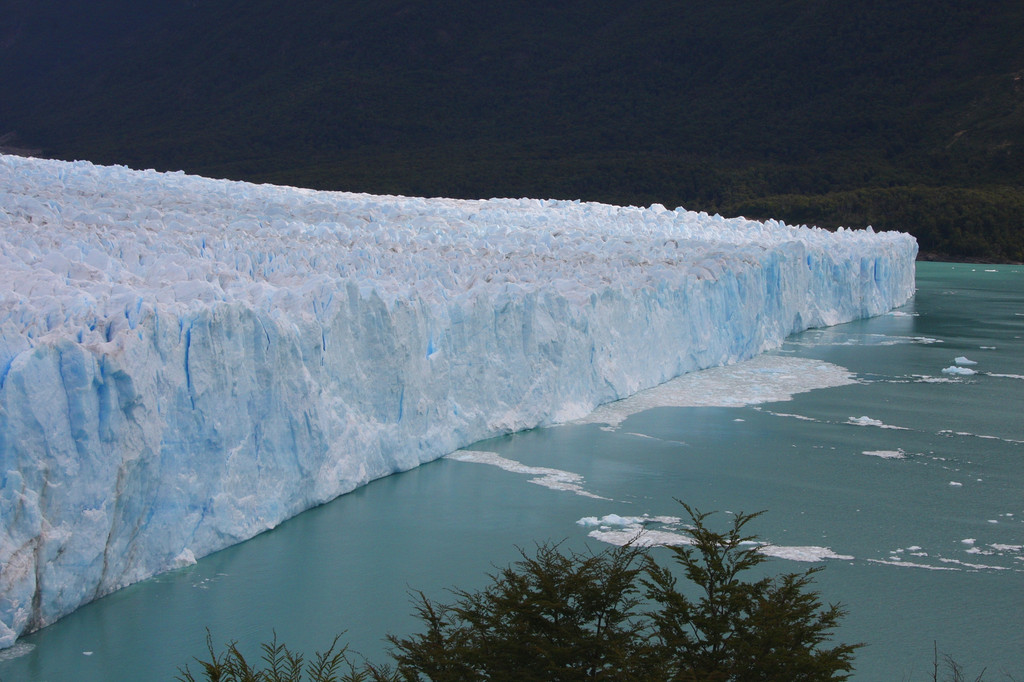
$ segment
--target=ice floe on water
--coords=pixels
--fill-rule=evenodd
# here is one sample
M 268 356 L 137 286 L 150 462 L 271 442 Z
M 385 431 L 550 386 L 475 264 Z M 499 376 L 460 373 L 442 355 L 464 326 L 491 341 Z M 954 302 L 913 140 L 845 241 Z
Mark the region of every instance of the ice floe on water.
M 986 546 L 993 548 L 992 549 L 996 552 L 1017 553 L 1024 553 L 1024 545 L 1014 545 L 997 543 L 993 543 Z
M 600 517 L 584 517 L 576 521 L 578 525 L 594 529 L 588 532 L 588 537 L 609 544 L 620 546 L 628 544 L 641 547 L 674 546 L 693 545 L 693 539 L 685 530 L 680 517 L 664 516 L 620 516 L 615 513 Z M 756 542 L 748 542 L 742 544 L 756 547 L 759 553 L 770 557 L 803 562 L 817 562 L 825 560 L 854 560 L 853 556 L 840 554 L 827 547 L 815 546 L 787 546 Z M 650 528 L 654 524 L 662 524 L 661 528 Z
M 868 562 L 908 568 L 950 571 L 1002 571 L 1009 570 L 1018 571 L 1022 570 L 1016 563 L 1024 546 L 993 543 L 979 548 L 976 538 L 970 537 L 961 539 L 958 544 L 963 546 L 953 554 L 963 553 L 975 557 L 968 560 L 954 556 L 945 556 L 948 552 L 933 553 L 925 550 L 920 545 L 911 545 L 905 548 L 897 548 L 889 552 L 887 558 L 869 558 Z M 1011 559 L 1010 563 L 999 564 L 993 561 Z M 989 563 L 980 563 L 976 557 L 985 557 Z
M 609 545 L 622 546 L 629 544 L 639 547 L 654 547 L 692 545 L 693 541 L 690 537 L 675 532 L 653 529 L 647 529 L 640 527 L 628 527 L 617 529 L 596 529 L 589 532 L 587 536 Z
M 636 527 L 628 527 L 619 529 L 597 529 L 588 533 L 589 537 L 604 543 L 619 546 L 630 544 L 641 547 L 679 546 L 692 545 L 694 541 L 688 536 L 680 533 L 662 530 Z M 827 547 L 815 546 L 784 546 L 768 544 L 759 544 L 757 548 L 759 553 L 775 558 L 801 562 L 818 562 L 826 560 L 854 560 L 853 556 L 840 554 Z
M 962 560 L 950 558 L 941 557 L 937 560 L 943 563 L 957 566 L 961 566 L 965 568 L 979 570 L 1010 570 L 1009 567 L 1001 566 L 997 566 L 989 564 L 982 564 L 971 562 L 966 562 Z
M 817 329 L 804 332 L 796 337 L 786 341 L 787 345 L 808 346 L 888 346 L 907 344 L 916 344 L 927 345 L 943 343 L 941 339 L 924 336 L 913 336 L 872 333 L 865 334 L 833 329 Z
M 848 424 L 860 426 L 870 426 L 883 429 L 900 430 L 911 430 L 906 427 L 897 426 L 885 424 L 883 421 L 866 416 L 859 417 L 849 417 L 846 423 Z
M 899 567 L 904 568 L 916 568 L 929 570 L 948 571 L 954 571 L 959 569 L 949 566 L 938 566 L 930 564 L 909 561 L 905 560 L 900 557 L 885 559 L 867 559 L 868 562 L 873 563 Z
M 760 408 L 753 408 L 756 410 L 765 412 L 767 414 L 778 417 L 790 418 L 802 421 L 821 423 L 821 420 L 809 416 L 792 413 L 787 413 L 768 410 L 763 410 Z
M 954 378 L 946 377 L 937 377 L 929 375 L 912 375 L 912 377 L 916 383 L 944 383 L 953 384 L 962 382 Z
M 815 546 L 785 546 L 766 544 L 759 547 L 759 552 L 768 556 L 794 561 L 809 562 L 817 562 L 825 560 L 854 560 L 854 556 L 839 554 L 827 547 Z
M 952 365 L 941 370 L 942 373 L 951 375 L 962 376 L 968 376 L 976 374 L 976 371 L 967 367 Z
M 680 517 L 672 516 L 652 516 L 645 514 L 638 516 L 623 516 L 616 514 L 608 514 L 602 517 L 591 516 L 582 518 L 577 521 L 577 525 L 589 527 L 614 526 L 636 528 L 642 527 L 652 523 L 665 524 L 679 524 L 683 521 Z
M 460 450 L 445 456 L 449 460 L 485 464 L 497 467 L 509 472 L 534 476 L 529 482 L 555 490 L 571 492 L 583 496 L 598 499 L 609 499 L 587 491 L 583 487 L 583 476 L 572 472 L 552 468 L 528 466 L 517 461 L 505 458 L 493 452 L 466 450 Z
M 630 416 L 657 407 L 735 407 L 790 400 L 793 395 L 817 389 L 828 388 L 857 383 L 853 374 L 844 368 L 827 362 L 772 354 L 765 354 L 743 362 L 684 375 L 654 388 L 642 391 L 626 399 L 600 406 L 587 416 L 574 422 L 580 424 L 603 424 L 616 428 Z
M 879 450 L 863 451 L 862 454 L 886 459 L 903 459 L 907 456 L 902 448 L 898 448 L 895 450 Z
M 601 517 L 592 516 L 580 518 L 576 524 L 591 529 L 587 536 L 604 543 L 619 546 L 630 544 L 641 547 L 674 546 L 693 544 L 691 537 L 676 531 L 682 524 L 682 518 L 673 516 L 653 516 L 646 514 L 639 516 L 623 516 L 616 514 L 608 514 Z M 652 524 L 662 526 L 658 528 L 651 528 Z
M 937 435 L 948 437 L 963 437 L 976 438 L 984 440 L 996 440 L 1017 445 L 1024 444 L 1024 440 L 1006 438 L 998 436 L 972 433 L 973 432 L 956 431 L 949 429 L 944 429 L 937 432 Z
M 965 356 L 958 356 L 954 359 L 954 363 L 959 366 L 972 366 L 978 364 L 977 362 L 969 359 Z

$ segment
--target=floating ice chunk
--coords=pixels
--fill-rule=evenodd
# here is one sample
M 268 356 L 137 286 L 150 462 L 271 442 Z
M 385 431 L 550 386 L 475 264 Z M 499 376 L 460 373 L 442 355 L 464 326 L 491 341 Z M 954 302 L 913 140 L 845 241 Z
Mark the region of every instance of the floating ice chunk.
M 955 481 L 950 481 L 948 486 L 955 487 L 962 487 L 963 483 Z
M 809 416 L 791 413 L 786 413 L 767 410 L 766 413 L 773 416 L 796 419 L 796 420 L 820 423 L 820 420 Z M 754 409 L 760 409 L 759 407 Z
M 916 383 L 961 383 L 953 378 L 936 377 L 925 375 L 913 375 Z
M 905 568 L 915 568 L 940 571 L 953 571 L 960 570 L 953 567 L 945 566 L 939 566 L 908 561 L 898 558 L 891 558 L 889 559 L 867 559 L 868 562 Z
M 794 561 L 809 562 L 816 562 L 826 560 L 853 560 L 854 556 L 838 554 L 828 547 L 812 546 L 790 546 L 764 545 L 759 548 L 759 552 L 765 555 Z
M 659 438 L 645 434 L 640 433 L 636 432 L 630 432 L 625 435 L 633 436 L 639 438 L 650 440 L 660 440 Z M 601 428 L 601 430 L 607 430 L 612 431 L 616 430 L 606 426 Z
M 638 524 L 628 524 L 618 530 L 605 527 L 588 532 L 588 537 L 619 547 L 631 542 L 634 546 L 647 547 L 693 545 L 693 538 L 687 534 L 663 530 L 649 530 Z M 764 543 L 750 543 L 757 545 L 757 551 L 767 556 L 794 561 L 813 562 L 828 560 L 853 560 L 854 556 L 839 554 L 827 547 L 813 546 L 783 546 Z M 600 520 L 595 517 L 587 517 L 577 522 L 581 525 L 591 526 Z
M 905 452 L 900 448 L 896 450 L 885 450 L 865 451 L 861 454 L 872 456 L 888 459 L 901 459 L 905 458 Z
M 589 532 L 588 536 L 598 541 L 617 546 L 624 546 L 628 543 L 638 547 L 680 546 L 693 544 L 693 540 L 688 536 L 668 531 L 658 530 L 650 530 L 637 526 L 613 530 L 597 529 Z
M 528 466 L 516 461 L 502 457 L 496 453 L 484 451 L 460 450 L 450 454 L 445 458 L 457 461 L 478 463 L 492 465 L 513 473 L 523 474 L 535 476 L 529 482 L 556 490 L 572 492 L 578 495 L 599 499 L 609 499 L 586 491 L 583 487 L 583 476 L 572 472 L 552 468 Z
M 576 423 L 598 423 L 616 427 L 633 414 L 658 407 L 732 407 L 790 400 L 796 394 L 822 388 L 836 387 L 856 383 L 852 373 L 842 367 L 817 360 L 764 354 L 747 361 L 686 374 L 656 387 L 635 394 L 625 399 L 600 406 Z
M 831 330 L 814 330 L 805 333 L 796 339 L 788 340 L 786 345 L 813 346 L 859 346 L 863 345 L 878 346 L 888 346 L 904 344 L 911 344 L 928 345 L 944 342 L 940 339 L 929 337 L 892 336 L 884 334 L 856 334 Z
M 973 361 L 964 356 L 959 356 L 954 359 L 955 364 L 959 366 L 970 366 L 979 364 L 975 361 Z
M 987 545 L 1000 552 L 1020 552 L 1024 551 L 1024 545 L 1014 545 L 1006 544 L 995 543 Z
M 628 526 L 643 525 L 652 523 L 673 524 L 681 523 L 680 517 L 664 516 L 660 516 L 652 517 L 648 515 L 636 516 L 628 516 L 624 517 L 616 514 L 609 514 L 602 517 L 584 517 L 575 522 L 579 525 L 586 526 Z
M 944 563 L 957 565 L 976 570 L 995 570 L 999 571 L 1004 570 L 1009 570 L 1009 567 L 989 565 L 985 564 L 978 564 L 966 562 L 957 559 L 947 558 L 939 558 L 939 561 Z
M 963 376 L 967 376 L 976 374 L 975 370 L 966 367 L 962 367 L 954 365 L 942 369 L 941 372 L 945 374 Z
M 963 544 L 969 545 L 973 545 L 977 542 L 975 538 L 966 538 L 961 540 L 962 545 Z
M 866 416 L 862 416 L 857 418 L 852 417 L 848 418 L 847 424 L 862 426 L 872 426 L 884 429 L 903 430 L 910 430 L 906 427 L 903 427 L 888 425 L 879 420 Z
M 961 432 L 944 429 L 937 432 L 938 434 L 946 436 L 958 436 L 971 437 L 988 440 L 999 440 L 1010 443 L 1020 444 L 1024 444 L 1024 440 L 1003 438 L 1001 437 L 982 434 L 976 434 L 969 432 Z

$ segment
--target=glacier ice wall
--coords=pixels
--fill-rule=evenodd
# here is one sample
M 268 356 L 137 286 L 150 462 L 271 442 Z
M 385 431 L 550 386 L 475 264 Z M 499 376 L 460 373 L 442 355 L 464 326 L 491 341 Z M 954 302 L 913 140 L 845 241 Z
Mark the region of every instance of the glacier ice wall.
M 485 437 L 583 416 L 595 407 L 696 369 L 738 361 L 778 345 L 792 332 L 882 313 L 913 295 L 916 242 L 908 234 L 821 230 L 687 212 L 562 201 L 518 200 L 463 201 L 332 193 L 0 155 L 0 647 L 106 593 L 253 536 L 300 512 L 381 476 L 413 467 Z

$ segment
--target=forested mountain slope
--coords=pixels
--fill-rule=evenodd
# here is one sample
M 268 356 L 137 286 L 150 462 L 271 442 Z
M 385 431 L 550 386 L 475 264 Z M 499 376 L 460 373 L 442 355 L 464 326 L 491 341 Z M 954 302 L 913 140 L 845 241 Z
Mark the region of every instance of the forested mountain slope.
M 915 233 L 925 255 L 1024 261 L 1024 5 L 1019 0 L 910 2 L 811 0 L 713 2 L 648 0 L 491 1 L 361 0 L 276 2 L 272 0 L 7 0 L 0 25 L 0 145 L 38 150 L 41 155 L 331 189 L 456 197 L 535 196 L 674 206 L 829 226 L 866 224 Z

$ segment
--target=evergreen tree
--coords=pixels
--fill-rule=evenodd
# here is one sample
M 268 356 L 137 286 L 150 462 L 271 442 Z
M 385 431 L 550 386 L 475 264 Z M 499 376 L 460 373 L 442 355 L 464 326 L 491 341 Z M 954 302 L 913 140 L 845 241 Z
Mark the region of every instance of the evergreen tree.
M 786 682 L 847 679 L 856 645 L 841 644 L 824 648 L 845 612 L 835 603 L 824 609 L 817 592 L 808 588 L 819 566 L 800 573 L 793 573 L 746 582 L 740 575 L 767 560 L 754 536 L 744 536 L 743 527 L 761 514 L 736 514 L 731 530 L 718 534 L 703 524 L 708 515 L 684 505 L 693 523 L 689 532 L 693 544 L 670 548 L 677 563 L 683 567 L 684 576 L 698 589 L 696 598 L 677 588 L 677 578 L 669 568 L 647 559 L 645 584 L 647 597 L 661 608 L 650 613 L 660 645 L 665 680 L 721 682 L 756 680 Z
M 632 547 L 620 548 L 599 554 L 563 554 L 557 546 L 541 545 L 532 558 L 522 552 L 522 559 L 493 576 L 491 585 L 480 592 L 456 591 L 458 599 L 453 606 L 437 606 L 421 594 L 418 614 L 428 631 L 405 639 L 390 637 L 398 669 L 406 680 L 428 679 L 437 682 L 476 680 L 539 682 L 648 679 L 643 668 L 652 655 L 643 633 L 642 619 L 635 610 L 639 603 L 640 550 Z
M 263 645 L 265 668 L 250 666 L 233 643 L 219 657 L 210 645 L 210 661 L 198 661 L 208 681 L 301 682 L 304 670 L 310 682 L 575 682 L 606 680 L 620 682 L 746 682 L 750 681 L 809 682 L 847 679 L 857 645 L 828 643 L 844 612 L 837 604 L 825 607 L 810 586 L 817 569 L 745 581 L 745 573 L 767 560 L 754 535 L 744 535 L 744 527 L 761 514 L 737 514 L 729 531 L 718 534 L 704 525 L 708 515 L 683 504 L 690 516 L 689 544 L 670 549 L 687 582 L 681 590 L 674 567 L 657 564 L 646 550 L 633 544 L 595 553 L 562 552 L 557 545 L 541 544 L 532 556 L 522 552 L 520 560 L 492 575 L 490 585 L 479 591 L 456 590 L 453 604 L 439 604 L 417 592 L 416 613 L 425 630 L 409 637 L 389 636 L 395 666 L 354 665 L 336 642 L 303 668 L 303 659 L 275 641 Z M 196 682 L 187 667 L 179 680 Z

